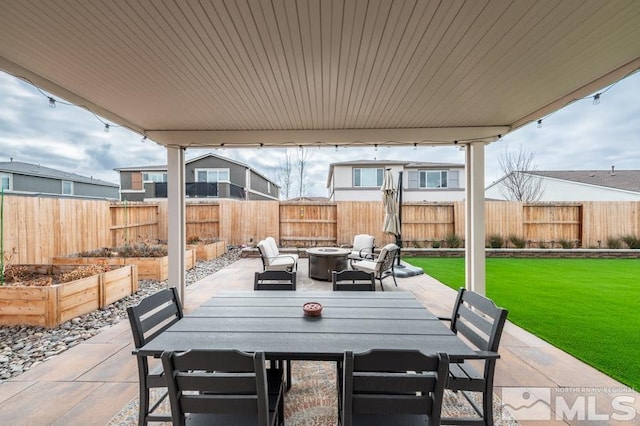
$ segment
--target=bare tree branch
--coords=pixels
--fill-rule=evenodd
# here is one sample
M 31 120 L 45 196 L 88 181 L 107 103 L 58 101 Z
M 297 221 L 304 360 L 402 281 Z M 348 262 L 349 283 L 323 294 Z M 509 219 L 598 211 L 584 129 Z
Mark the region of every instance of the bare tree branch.
M 499 155 L 498 160 L 499 166 L 505 176 L 502 181 L 500 191 L 506 200 L 528 202 L 535 202 L 540 200 L 544 192 L 543 183 L 539 177 L 529 174 L 526 172 L 537 171 L 534 161 L 534 152 L 525 152 L 521 146 L 517 152 L 509 151 L 505 151 Z
M 297 162 L 298 180 L 299 198 L 305 197 L 306 183 L 307 178 L 306 173 L 307 172 L 306 167 L 311 157 L 311 152 L 307 149 L 301 146 L 297 151 Z
M 293 180 L 292 174 L 293 168 L 292 160 L 289 152 L 290 151 L 286 150 L 284 159 L 280 163 L 278 168 L 276 172 L 277 179 L 279 184 L 282 189 L 281 193 L 284 197 L 284 199 L 290 199 L 290 193 L 292 188 Z

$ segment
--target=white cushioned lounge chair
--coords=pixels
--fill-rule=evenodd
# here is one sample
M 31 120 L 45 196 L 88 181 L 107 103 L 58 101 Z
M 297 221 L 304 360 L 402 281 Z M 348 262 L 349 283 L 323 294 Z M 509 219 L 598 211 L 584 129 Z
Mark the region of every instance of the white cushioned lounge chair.
M 364 259 L 373 259 L 373 253 L 375 245 L 375 237 L 371 235 L 365 234 L 359 234 L 354 236 L 353 244 L 350 246 L 343 246 L 343 248 L 350 248 L 351 252 L 348 256 L 351 262 Z
M 260 252 L 263 264 L 263 270 L 281 270 L 290 271 L 297 270 L 297 264 L 299 257 L 297 254 L 291 253 L 281 254 L 273 237 L 268 237 L 259 242 L 257 246 Z
M 388 276 L 392 277 L 395 285 L 397 288 L 397 283 L 394 274 L 394 261 L 397 255 L 399 248 L 396 244 L 391 243 L 384 246 L 376 259 L 353 260 L 352 266 L 354 270 L 358 270 L 371 273 L 374 273 L 375 278 L 380 281 L 381 289 L 384 290 L 382 280 Z

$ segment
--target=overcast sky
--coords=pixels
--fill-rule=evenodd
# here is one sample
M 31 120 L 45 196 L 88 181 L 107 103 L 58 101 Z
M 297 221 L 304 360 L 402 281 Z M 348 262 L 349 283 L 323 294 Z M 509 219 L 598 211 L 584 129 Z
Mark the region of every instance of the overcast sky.
M 118 183 L 118 175 L 113 168 L 166 164 L 166 148 L 149 141 L 141 143 L 141 136 L 123 128 L 112 127 L 109 133 L 104 133 L 104 125 L 91 113 L 79 107 L 58 102 L 56 108 L 50 108 L 47 97 L 33 86 L 0 71 L 0 162 L 13 160 L 31 163 Z M 600 105 L 594 106 L 591 99 L 580 100 L 544 118 L 541 129 L 534 122 L 487 146 L 486 151 L 486 183 L 489 184 L 502 176 L 497 159 L 501 152 L 523 150 L 534 153 L 534 162 L 537 170 L 607 170 L 615 165 L 616 169 L 640 169 L 640 73 L 637 73 L 603 90 Z M 329 163 L 366 159 L 405 160 L 436 162 L 464 163 L 464 153 L 453 147 L 386 148 L 380 146 L 377 151 L 371 148 L 309 149 L 307 196 L 327 196 L 326 185 Z M 232 150 L 187 150 L 187 159 L 210 152 L 246 163 L 274 181 L 285 154 L 285 149 L 236 149 Z M 288 154 L 295 160 L 297 153 L 293 148 Z

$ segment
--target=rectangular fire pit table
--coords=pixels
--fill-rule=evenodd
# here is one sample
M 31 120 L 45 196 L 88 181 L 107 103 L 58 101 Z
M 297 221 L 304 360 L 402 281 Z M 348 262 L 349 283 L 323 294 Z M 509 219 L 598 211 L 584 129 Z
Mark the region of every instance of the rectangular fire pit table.
M 332 271 L 339 271 L 348 269 L 348 262 L 347 257 L 351 250 L 345 248 L 329 247 L 318 247 L 314 248 L 306 249 L 309 259 L 309 278 L 328 281 L 332 281 Z

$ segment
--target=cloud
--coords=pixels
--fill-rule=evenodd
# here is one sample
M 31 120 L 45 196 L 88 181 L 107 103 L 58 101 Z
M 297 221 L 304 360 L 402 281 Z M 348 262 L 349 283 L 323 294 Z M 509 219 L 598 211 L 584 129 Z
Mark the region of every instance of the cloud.
M 502 175 L 497 163 L 498 154 L 505 149 L 516 150 L 521 146 L 527 151 L 534 154 L 538 170 L 606 170 L 615 165 L 617 169 L 640 169 L 640 155 L 638 150 L 640 134 L 640 73 L 636 73 L 602 91 L 600 105 L 593 105 L 591 97 L 577 101 L 543 119 L 542 127 L 538 129 L 536 123 L 530 124 L 506 136 L 500 141 L 488 146 L 486 154 L 486 183 L 499 179 Z
M 141 143 L 141 136 L 124 128 L 112 126 L 109 133 L 105 133 L 102 120 L 82 108 L 59 102 L 55 109 L 48 106 L 48 99 L 34 87 L 7 74 L 0 74 L 0 161 L 7 161 L 11 158 L 118 183 L 118 174 L 112 169 L 123 167 L 167 164 L 166 148 L 149 141 Z M 593 106 L 590 98 L 578 101 L 544 118 L 542 128 L 538 129 L 535 122 L 523 127 L 487 146 L 485 152 L 485 179 L 487 184 L 502 177 L 498 164 L 498 155 L 506 150 L 516 150 L 520 147 L 534 154 L 534 161 L 539 170 L 609 169 L 613 164 L 618 169 L 640 169 L 640 157 L 638 148 L 640 144 L 640 73 L 636 73 L 603 91 L 600 105 Z M 307 196 L 327 196 L 326 184 L 330 163 L 358 160 L 404 160 L 433 162 L 464 163 L 465 154 L 456 147 L 414 147 L 391 148 L 381 146 L 376 150 L 372 147 L 326 148 L 309 148 L 310 157 L 307 166 Z M 277 175 L 288 151 L 296 173 L 297 149 L 265 149 L 187 150 L 186 157 L 190 158 L 210 152 L 242 162 L 254 168 L 267 177 L 277 181 Z M 291 195 L 297 194 L 295 186 Z

